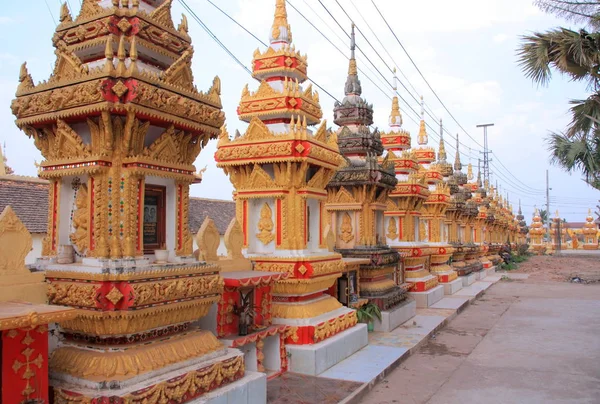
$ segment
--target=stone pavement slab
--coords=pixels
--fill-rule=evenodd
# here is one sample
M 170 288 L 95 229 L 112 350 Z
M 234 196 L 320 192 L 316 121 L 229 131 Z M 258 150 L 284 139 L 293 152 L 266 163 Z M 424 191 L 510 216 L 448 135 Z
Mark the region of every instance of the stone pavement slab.
M 267 384 L 267 403 L 271 404 L 314 403 L 336 403 L 348 396 L 355 390 L 361 387 L 362 383 L 343 380 L 338 380 L 298 374 L 287 372 L 276 378 L 271 380 Z M 234 404 L 233 401 L 227 404 Z
M 328 378 L 346 380 L 368 383 L 376 379 L 384 369 L 386 369 L 402 358 L 409 350 L 403 347 L 394 347 L 373 345 L 369 345 L 363 349 L 344 361 L 334 366 L 318 376 Z
M 469 297 L 471 301 L 481 296 L 494 282 L 477 281 L 471 285 L 464 287 L 452 296 L 462 296 Z
M 437 303 L 430 308 L 435 309 L 448 309 L 459 310 L 469 303 L 469 298 L 460 296 L 452 297 L 454 296 L 448 296 Z

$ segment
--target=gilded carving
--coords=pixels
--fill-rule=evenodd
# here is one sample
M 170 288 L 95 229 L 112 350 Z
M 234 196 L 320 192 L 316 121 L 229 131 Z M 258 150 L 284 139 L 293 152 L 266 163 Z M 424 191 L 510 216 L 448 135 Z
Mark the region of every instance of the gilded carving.
M 12 371 L 16 374 L 24 367 L 24 371 L 21 377 L 26 380 L 26 386 L 21 392 L 22 398 L 27 398 L 31 395 L 36 392 L 37 383 L 35 383 L 37 377 L 43 376 L 43 372 L 36 373 L 35 367 L 41 370 L 44 363 L 44 358 L 41 352 L 36 353 L 35 347 L 30 346 L 36 340 L 30 336 L 30 332 L 34 329 L 26 330 L 26 335 L 21 342 L 27 346 L 21 353 L 25 358 L 24 363 L 17 359 L 15 359 L 12 365 Z M 36 331 L 43 333 L 42 327 L 39 327 Z M 31 379 L 34 379 L 33 384 Z
M 386 235 L 388 239 L 394 240 L 398 238 L 398 230 L 396 222 L 396 218 L 390 216 L 388 224 L 387 233 Z
M 25 258 L 32 248 L 32 239 L 31 235 L 21 221 L 17 216 L 10 205 L 5 207 L 0 216 L 0 275 L 7 275 L 23 273 L 30 273 L 25 267 Z
M 273 241 L 275 237 L 274 231 L 274 223 L 272 219 L 273 214 L 269 204 L 265 202 L 262 207 L 260 213 L 260 218 L 258 222 L 257 226 L 259 233 L 256 234 L 256 236 L 262 243 L 266 245 Z
M 354 232 L 352 224 L 352 219 L 348 213 L 349 212 L 345 212 L 342 216 L 342 220 L 339 237 L 344 243 L 350 243 L 354 238 Z
M 123 351 L 102 351 L 82 349 L 78 347 L 70 346 L 59 347 L 54 351 L 50 360 L 50 366 L 54 372 L 60 372 L 74 377 L 105 380 L 109 379 L 122 378 L 128 379 L 148 372 L 164 368 L 170 365 L 213 352 L 223 347 L 222 343 L 211 333 L 206 330 L 185 335 L 175 336 L 166 340 L 145 344 L 134 345 Z
M 334 298 L 327 295 L 326 297 L 306 303 L 300 304 L 290 304 L 274 302 L 273 301 L 272 310 L 273 317 L 278 318 L 290 319 L 309 318 L 318 316 L 332 311 L 342 307 L 342 304 Z
M 68 306 L 96 308 L 97 303 L 96 297 L 98 290 L 98 285 L 93 283 L 60 282 L 50 282 L 48 286 L 48 299 L 50 304 L 64 305 Z
M 357 324 L 357 318 L 356 313 L 357 312 L 353 311 L 344 315 L 325 322 L 315 327 L 314 334 L 314 341 L 318 342 L 338 333 L 353 326 Z
M 136 306 L 142 306 L 156 303 L 169 301 L 206 295 L 215 295 L 220 294 L 223 290 L 224 284 L 222 278 L 218 275 L 213 276 L 193 277 L 181 278 L 167 281 L 138 283 L 133 284 L 132 287 L 134 294 L 134 300 L 133 304 Z
M 80 254 L 84 254 L 88 248 L 89 234 L 89 200 L 87 187 L 84 183 L 78 189 L 75 201 L 76 207 L 73 216 L 72 224 L 74 231 L 68 236 L 77 249 Z
M 200 255 L 202 260 L 211 262 L 219 260 L 217 252 L 220 242 L 220 234 L 213 220 L 208 217 L 206 217 L 199 230 L 196 236 L 196 242 L 200 250 Z
M 236 218 L 233 218 L 228 227 L 226 231 L 224 236 L 224 240 L 228 255 L 228 258 L 233 259 L 240 259 L 244 258 L 242 253 L 243 243 L 244 237 L 242 229 L 239 223 Z

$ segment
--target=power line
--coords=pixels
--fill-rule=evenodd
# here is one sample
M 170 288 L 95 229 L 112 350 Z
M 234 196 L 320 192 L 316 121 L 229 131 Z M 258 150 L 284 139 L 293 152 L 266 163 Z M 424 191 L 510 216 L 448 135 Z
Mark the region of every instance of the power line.
M 484 147 L 476 141 L 462 126 L 448 109 L 427 80 L 410 55 L 402 44 L 382 13 L 377 6 L 374 0 L 371 0 L 371 2 L 393 35 L 396 40 L 411 62 L 424 81 L 440 103 L 446 111 L 454 121 L 465 133 L 470 138 L 479 146 Z
M 185 0 L 179 0 L 182 5 L 198 23 L 211 38 L 231 57 L 249 74 L 252 75 L 251 71 L 222 43 L 216 36 L 202 21 L 196 14 L 187 4 Z

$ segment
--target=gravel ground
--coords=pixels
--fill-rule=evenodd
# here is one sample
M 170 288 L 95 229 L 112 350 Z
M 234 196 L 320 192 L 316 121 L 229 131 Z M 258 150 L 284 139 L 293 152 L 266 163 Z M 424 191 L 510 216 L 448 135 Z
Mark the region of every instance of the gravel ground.
M 539 256 L 532 256 L 525 262 L 518 264 L 518 269 L 510 271 L 510 273 L 528 273 L 530 281 L 563 281 L 568 282 L 575 277 L 581 278 L 582 283 L 591 283 L 600 282 L 600 259 L 595 257 Z

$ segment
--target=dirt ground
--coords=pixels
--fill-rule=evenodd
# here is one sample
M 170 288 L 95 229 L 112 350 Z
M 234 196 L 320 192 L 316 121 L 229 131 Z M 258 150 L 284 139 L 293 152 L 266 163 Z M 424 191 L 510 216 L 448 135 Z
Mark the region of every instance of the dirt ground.
M 479 403 L 494 404 L 517 403 L 537 404 L 598 403 L 600 395 L 600 342 L 597 337 L 600 330 L 600 283 L 587 284 L 568 281 L 574 276 L 589 279 L 600 277 L 600 262 L 599 258 L 534 256 L 509 273 L 528 273 L 528 278 L 505 278 L 490 287 L 484 295 L 471 304 L 403 363 L 362 398 L 361 404 L 464 404 Z
M 581 279 L 583 283 L 591 283 L 600 282 L 600 257 L 585 257 L 563 256 L 532 256 L 525 262 L 518 264 L 518 269 L 509 271 L 511 273 L 524 273 L 529 274 L 529 281 L 562 281 L 569 282 L 572 278 L 577 277 Z

